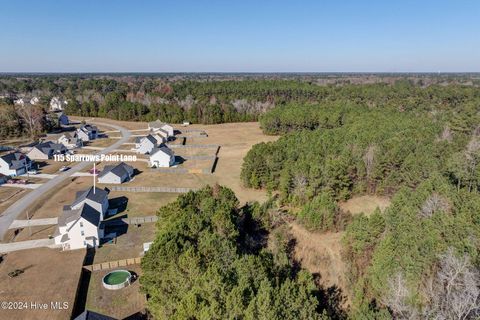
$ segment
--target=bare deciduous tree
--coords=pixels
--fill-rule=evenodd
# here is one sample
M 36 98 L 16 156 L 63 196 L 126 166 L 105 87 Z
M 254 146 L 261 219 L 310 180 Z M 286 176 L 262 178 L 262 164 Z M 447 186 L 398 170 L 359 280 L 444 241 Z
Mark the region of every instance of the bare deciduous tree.
M 465 255 L 461 257 L 456 256 L 453 249 L 449 248 L 446 253 L 441 256 L 437 272 L 435 276 L 425 290 L 429 301 L 424 311 L 425 318 L 440 319 L 473 319 L 479 314 L 480 306 L 480 273 L 478 269 L 471 264 L 469 257 Z
M 382 298 L 382 303 L 388 306 L 396 319 L 418 319 L 418 310 L 409 303 L 410 293 L 406 283 L 406 281 L 402 273 L 399 272 L 388 280 L 388 293 Z
M 367 178 L 369 178 L 373 170 L 375 158 L 375 146 L 373 145 L 369 145 L 363 158 L 365 165 Z
M 30 137 L 34 137 L 34 136 L 42 131 L 44 123 L 44 113 L 41 107 L 30 105 L 25 105 L 23 106 L 19 106 L 16 110 L 17 113 L 21 118 Z
M 426 218 L 431 217 L 434 213 L 439 212 L 448 212 L 450 208 L 450 206 L 447 200 L 443 197 L 437 193 L 433 193 L 425 202 L 422 207 L 419 213 L 420 216 Z

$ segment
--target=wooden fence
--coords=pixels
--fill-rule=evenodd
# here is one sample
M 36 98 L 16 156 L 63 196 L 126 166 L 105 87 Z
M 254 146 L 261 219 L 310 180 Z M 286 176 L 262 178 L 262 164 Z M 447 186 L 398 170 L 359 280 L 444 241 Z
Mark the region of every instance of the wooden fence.
M 150 187 L 140 186 L 135 187 L 123 186 L 112 186 L 111 189 L 113 191 L 137 192 L 147 192 L 168 193 L 186 193 L 190 191 L 194 191 L 197 189 L 191 188 L 178 188 L 168 187 L 154 186 Z M 157 170 L 159 169 L 154 169 Z
M 90 271 L 97 271 L 108 270 L 126 266 L 140 264 L 141 262 L 141 257 L 134 257 L 136 258 L 131 258 L 101 263 L 83 266 L 83 268 L 84 268 Z

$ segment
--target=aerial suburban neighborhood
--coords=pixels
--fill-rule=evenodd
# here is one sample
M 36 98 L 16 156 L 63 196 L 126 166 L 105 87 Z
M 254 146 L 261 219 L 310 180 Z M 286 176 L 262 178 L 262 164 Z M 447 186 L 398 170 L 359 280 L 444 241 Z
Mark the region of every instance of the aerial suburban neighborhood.
M 120 0 L 84 1 L 1 1 L 0 38 L 0 312 L 1 320 L 480 320 L 480 1 L 249 1 L 136 1 Z

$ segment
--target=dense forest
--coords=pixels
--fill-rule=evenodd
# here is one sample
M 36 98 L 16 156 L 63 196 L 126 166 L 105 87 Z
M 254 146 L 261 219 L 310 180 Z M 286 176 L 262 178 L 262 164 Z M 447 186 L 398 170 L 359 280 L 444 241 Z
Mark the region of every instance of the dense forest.
M 320 306 L 319 297 L 312 275 L 305 271 L 295 271 L 290 265 L 286 256 L 286 247 L 279 246 L 275 253 L 261 245 L 261 241 L 252 240 L 253 235 L 258 234 L 262 225 L 261 218 L 264 214 L 264 209 L 257 204 L 249 207 L 239 208 L 239 203 L 232 191 L 218 185 L 180 196 L 175 202 L 160 209 L 155 242 L 142 260 L 143 275 L 140 279 L 143 291 L 148 295 L 148 309 L 156 319 L 305 319 L 327 319 L 327 311 Z
M 0 76 L 0 93 L 5 103 L 12 104 L 16 97 L 39 97 L 41 105 L 48 107 L 48 101 L 53 97 L 59 97 L 69 102 L 66 108 L 66 114 L 93 117 L 107 117 L 119 120 L 150 121 L 158 119 L 173 123 L 179 123 L 185 120 L 194 123 L 203 123 L 207 124 L 258 120 L 258 116 L 273 108 L 290 103 L 313 103 L 345 100 L 370 104 L 379 104 L 401 102 L 407 107 L 415 107 L 418 102 L 428 102 L 428 96 L 434 91 L 433 97 L 442 99 L 441 91 L 447 83 L 456 88 L 460 82 L 474 89 L 479 80 L 472 76 L 467 75 L 449 76 L 415 75 L 405 76 L 384 76 L 380 75 L 360 76 L 337 75 L 333 76 L 298 75 L 230 76 L 207 76 L 166 75 L 162 76 L 128 75 L 69 75 L 15 76 Z M 375 77 L 376 81 L 370 85 L 371 77 Z M 412 88 L 416 89 L 409 95 Z
M 309 229 L 319 232 L 344 231 L 343 244 L 343 255 L 349 266 L 349 283 L 353 299 L 349 314 L 353 319 L 373 319 L 393 317 L 397 319 L 474 319 L 479 314 L 480 282 L 479 261 L 480 217 L 480 166 L 480 93 L 479 89 L 453 86 L 421 88 L 402 83 L 392 87 L 348 88 L 358 96 L 317 103 L 294 103 L 276 107 L 259 118 L 265 134 L 282 134 L 278 141 L 255 145 L 246 156 L 242 170 L 242 180 L 245 185 L 254 188 L 266 188 L 278 196 L 278 205 L 287 208 L 297 208 L 289 212 Z M 339 209 L 338 203 L 355 195 L 374 194 L 392 197 L 391 205 L 383 213 L 378 210 L 370 216 L 360 215 L 351 216 Z

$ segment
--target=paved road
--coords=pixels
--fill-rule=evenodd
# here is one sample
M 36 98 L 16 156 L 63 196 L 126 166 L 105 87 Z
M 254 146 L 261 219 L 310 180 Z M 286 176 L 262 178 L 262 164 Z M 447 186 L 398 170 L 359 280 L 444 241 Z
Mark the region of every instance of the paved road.
M 36 189 L 42 186 L 44 184 L 2 184 L 0 187 L 9 187 L 25 189 Z
M 6 232 L 13 221 L 32 204 L 39 199 L 42 195 L 62 182 L 68 179 L 76 172 L 83 170 L 91 165 L 91 162 L 81 162 L 72 167 L 71 169 L 60 174 L 56 177 L 48 181 L 38 188 L 33 190 L 22 198 L 6 209 L 0 217 L 0 239 L 4 238 Z M 98 125 L 108 126 L 120 131 L 122 134 L 122 138 L 110 146 L 97 153 L 98 154 L 105 154 L 119 148 L 123 143 L 127 141 L 131 134 L 128 130 L 120 126 L 92 121 L 91 122 Z

